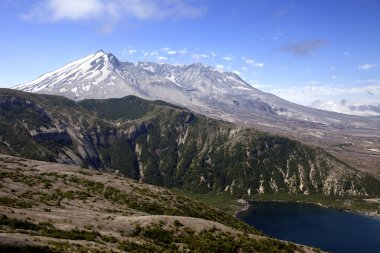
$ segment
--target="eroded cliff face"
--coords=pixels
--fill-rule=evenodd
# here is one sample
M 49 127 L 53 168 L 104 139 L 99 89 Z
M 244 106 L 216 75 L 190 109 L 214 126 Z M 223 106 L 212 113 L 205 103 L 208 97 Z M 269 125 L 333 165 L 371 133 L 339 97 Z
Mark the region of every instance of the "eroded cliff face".
M 176 187 L 199 192 L 215 191 L 220 192 L 228 192 L 235 196 L 242 196 L 260 193 L 272 193 L 283 192 L 297 194 L 303 194 L 322 193 L 328 195 L 336 195 L 365 196 L 373 194 L 365 188 L 366 176 L 361 174 L 358 176 L 357 171 L 342 163 L 322 150 L 306 146 L 288 139 L 276 136 L 268 136 L 254 131 L 228 126 L 224 128 L 217 127 L 199 122 L 192 124 L 183 124 L 173 125 L 169 122 L 159 122 L 166 127 L 157 130 L 155 124 L 149 132 L 140 136 L 136 140 L 135 154 L 139 162 L 140 180 L 169 187 Z
M 241 197 L 263 193 L 278 193 L 305 194 L 322 193 L 326 195 L 353 196 L 371 196 L 380 194 L 377 180 L 358 171 L 321 149 L 308 146 L 287 138 L 271 135 L 251 129 L 245 129 L 197 115 L 185 109 L 172 107 L 166 104 L 145 101 L 137 98 L 114 100 L 109 104 L 106 99 L 99 104 L 95 101 L 91 101 L 91 106 L 52 96 L 34 95 L 17 92 L 7 92 L 0 97 L 0 152 L 40 160 L 46 160 L 79 165 L 100 170 L 111 170 L 142 182 L 169 187 L 174 187 L 199 192 L 227 192 L 237 197 Z M 112 115 L 115 105 L 117 100 L 117 115 Z

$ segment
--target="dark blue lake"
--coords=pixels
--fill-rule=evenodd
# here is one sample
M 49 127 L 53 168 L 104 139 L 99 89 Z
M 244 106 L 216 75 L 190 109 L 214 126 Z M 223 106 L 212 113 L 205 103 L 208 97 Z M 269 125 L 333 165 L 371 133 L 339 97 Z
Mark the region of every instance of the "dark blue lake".
M 242 220 L 260 230 L 266 234 L 278 238 L 298 243 L 317 247 L 323 250 L 335 253 L 367 253 L 380 252 L 380 219 L 342 211 L 334 209 L 320 207 L 315 205 L 295 203 L 269 202 L 252 202 L 248 211 L 239 214 L 238 217 Z

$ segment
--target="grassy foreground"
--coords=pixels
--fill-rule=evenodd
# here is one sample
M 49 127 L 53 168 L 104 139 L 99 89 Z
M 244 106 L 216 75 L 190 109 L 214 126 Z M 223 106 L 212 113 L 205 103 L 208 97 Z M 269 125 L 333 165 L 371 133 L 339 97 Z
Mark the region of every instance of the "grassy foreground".
M 306 253 L 319 251 L 311 248 L 262 236 L 255 229 L 240 221 L 232 215 L 204 203 L 160 187 L 149 185 L 108 173 L 103 173 L 78 167 L 24 159 L 8 156 L 0 155 L 0 252 L 232 252 L 245 252 Z
M 223 194 L 212 192 L 203 194 L 201 193 L 195 193 L 187 191 L 177 190 L 178 189 L 174 190 L 174 191 L 189 197 L 193 199 L 196 199 L 202 202 L 204 202 L 211 206 L 213 206 L 223 211 L 232 215 L 236 213 L 238 211 L 246 205 L 244 203 L 240 203 L 236 198 L 227 193 L 221 193 Z

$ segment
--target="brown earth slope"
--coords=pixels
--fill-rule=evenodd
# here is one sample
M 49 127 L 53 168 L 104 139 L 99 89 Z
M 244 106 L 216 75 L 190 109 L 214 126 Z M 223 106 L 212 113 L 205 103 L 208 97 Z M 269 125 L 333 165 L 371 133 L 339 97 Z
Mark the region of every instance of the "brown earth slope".
M 159 252 L 168 251 L 172 252 L 185 252 L 190 251 L 205 252 L 319 252 L 307 247 L 264 237 L 255 230 L 228 214 L 207 205 L 162 188 L 145 184 L 112 174 L 102 173 L 73 166 L 23 159 L 0 154 L 0 251 L 9 252 L 20 250 L 27 252 Z

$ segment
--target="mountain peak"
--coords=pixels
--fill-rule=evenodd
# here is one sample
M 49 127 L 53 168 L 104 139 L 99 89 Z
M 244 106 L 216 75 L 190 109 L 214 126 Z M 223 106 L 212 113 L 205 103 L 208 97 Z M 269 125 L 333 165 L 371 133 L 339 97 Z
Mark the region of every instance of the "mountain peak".
M 108 53 L 104 51 L 101 49 L 97 51 L 96 52 L 89 55 L 87 56 L 103 57 L 101 56 L 108 55 Z
M 116 57 L 109 53 L 107 53 L 102 50 L 99 50 L 78 60 L 72 62 L 56 70 L 42 75 L 38 78 L 30 82 L 15 86 L 14 89 L 30 92 L 49 93 L 49 91 L 56 91 L 65 96 L 72 98 L 76 98 L 80 96 L 79 90 L 85 92 L 89 91 L 91 85 L 98 85 L 102 81 L 106 80 L 113 71 L 119 64 L 119 62 Z M 74 94 L 70 96 L 67 94 Z
M 255 90 L 237 75 L 229 72 L 221 72 L 201 63 L 195 63 L 187 65 L 182 65 L 160 64 L 152 62 L 144 62 L 132 63 L 119 61 L 117 57 L 100 49 L 94 53 L 76 61 L 72 62 L 53 72 L 47 73 L 30 82 L 16 86 L 15 88 L 23 91 L 63 95 L 72 99 L 78 100 L 90 98 L 101 98 L 120 97 L 128 95 L 134 95 L 149 99 L 158 99 L 163 100 L 192 108 L 193 103 L 203 104 L 207 101 L 202 101 L 208 96 L 215 96 L 219 101 L 219 96 L 234 95 L 240 94 L 246 90 Z
M 201 68 L 208 67 L 203 64 L 199 62 L 196 62 L 189 65 L 190 66 L 198 68 Z

